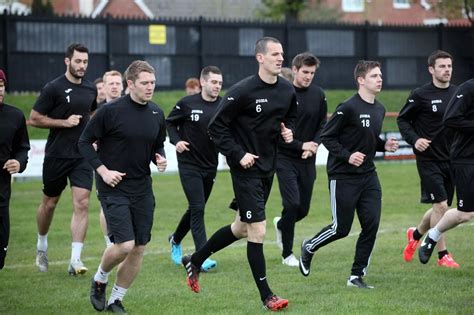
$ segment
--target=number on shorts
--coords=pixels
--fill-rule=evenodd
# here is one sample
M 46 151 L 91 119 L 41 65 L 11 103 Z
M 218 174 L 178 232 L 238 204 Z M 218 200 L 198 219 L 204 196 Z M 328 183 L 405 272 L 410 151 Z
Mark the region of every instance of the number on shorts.
M 252 212 L 251 211 L 247 211 L 246 214 L 247 219 L 251 219 L 252 217 Z

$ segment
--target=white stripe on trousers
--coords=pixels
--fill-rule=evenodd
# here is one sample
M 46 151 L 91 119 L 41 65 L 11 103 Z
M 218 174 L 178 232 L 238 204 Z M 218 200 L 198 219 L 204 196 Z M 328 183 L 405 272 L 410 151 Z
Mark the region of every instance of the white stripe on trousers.
M 333 219 L 332 225 L 330 229 L 321 234 L 316 238 L 311 239 L 307 244 L 307 248 L 308 252 L 313 253 L 315 247 L 319 244 L 325 241 L 331 237 L 336 234 L 336 230 L 338 225 L 337 218 L 337 214 L 336 191 L 336 180 L 330 180 L 330 202 Z

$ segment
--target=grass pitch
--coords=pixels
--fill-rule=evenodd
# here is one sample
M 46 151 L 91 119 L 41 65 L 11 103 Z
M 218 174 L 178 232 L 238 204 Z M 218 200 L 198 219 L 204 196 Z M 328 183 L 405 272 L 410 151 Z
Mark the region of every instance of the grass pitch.
M 419 204 L 419 186 L 415 163 L 377 163 L 378 171 L 383 190 L 382 221 L 366 281 L 376 287 L 372 291 L 345 287 L 349 275 L 360 225 L 356 218 L 350 235 L 319 250 L 314 257 L 310 277 L 304 278 L 297 269 L 282 265 L 279 250 L 275 244 L 275 236 L 272 219 L 281 212 L 281 201 L 276 180 L 267 207 L 267 235 L 264 248 L 269 284 L 276 294 L 289 299 L 290 303 L 285 313 L 294 314 L 472 314 L 474 309 L 474 255 L 471 241 L 474 235 L 474 225 L 469 223 L 449 232 L 447 240 L 449 249 L 462 267 L 459 271 L 437 267 L 435 254 L 428 265 L 421 265 L 415 256 L 413 263 L 405 263 L 402 258 L 406 228 L 417 224 L 427 207 Z M 70 255 L 70 233 L 71 201 L 69 189 L 64 192 L 56 212 L 49 236 L 50 271 L 40 274 L 34 265 L 36 246 L 36 209 L 41 197 L 41 181 L 14 182 L 10 208 L 11 224 L 10 244 L 5 269 L 0 272 L 0 314 L 95 314 L 89 302 L 90 279 L 97 267 L 105 245 L 101 234 L 98 220 L 99 206 L 95 195 L 91 199 L 89 229 L 82 258 L 90 271 L 84 276 L 72 277 L 66 274 Z M 124 299 L 124 305 L 131 314 L 254 314 L 264 312 L 246 260 L 246 242 L 242 240 L 212 256 L 218 263 L 217 269 L 201 276 L 201 294 L 195 294 L 186 287 L 184 268 L 171 264 L 167 235 L 172 232 L 185 209 L 186 203 L 177 174 L 165 175 L 154 176 L 154 190 L 157 202 L 152 240 L 147 249 L 142 270 Z M 299 258 L 301 239 L 312 236 L 331 221 L 325 168 L 318 167 L 318 178 L 314 190 L 312 205 L 309 216 L 296 226 L 295 253 Z M 206 211 L 206 228 L 209 236 L 218 228 L 233 221 L 234 213 L 226 207 L 233 196 L 229 172 L 219 172 Z M 192 240 L 189 234 L 183 242 L 185 254 L 194 250 Z M 112 274 L 110 284 L 115 280 Z

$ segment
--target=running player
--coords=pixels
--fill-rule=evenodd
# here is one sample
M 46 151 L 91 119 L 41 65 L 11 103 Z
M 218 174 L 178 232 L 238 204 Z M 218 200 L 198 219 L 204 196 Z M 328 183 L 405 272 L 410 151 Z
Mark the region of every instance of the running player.
M 66 72 L 44 86 L 30 114 L 30 122 L 32 126 L 50 129 L 45 151 L 45 156 L 43 164 L 43 197 L 37 213 L 38 236 L 36 262 L 39 271 L 44 272 L 48 271 L 48 234 L 55 210 L 61 195 L 69 180 L 72 192 L 73 212 L 71 222 L 72 250 L 68 272 L 72 275 L 83 274 L 88 270 L 81 261 L 81 254 L 88 226 L 88 208 L 93 179 L 93 173 L 91 167 L 78 151 L 77 143 L 81 133 L 89 119 L 90 113 L 96 109 L 96 88 L 88 81 L 83 78 L 89 65 L 88 50 L 83 44 L 73 43 L 67 49 L 65 58 Z

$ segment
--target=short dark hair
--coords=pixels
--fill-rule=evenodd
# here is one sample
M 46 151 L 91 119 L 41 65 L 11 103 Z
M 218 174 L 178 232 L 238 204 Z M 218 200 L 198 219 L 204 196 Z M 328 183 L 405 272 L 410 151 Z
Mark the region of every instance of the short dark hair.
M 432 52 L 428 58 L 427 62 L 429 67 L 434 67 L 437 59 L 446 58 L 452 59 L 450 60 L 453 61 L 453 59 L 452 55 L 445 51 L 441 50 L 437 50 L 433 52 Z
M 354 70 L 354 78 L 356 82 L 357 87 L 359 87 L 358 81 L 358 77 L 365 77 L 366 74 L 370 71 L 375 68 L 381 68 L 381 63 L 377 61 L 359 60 Z
M 292 66 L 296 67 L 297 71 L 298 70 L 303 66 L 307 66 L 311 67 L 312 66 L 316 66 L 316 68 L 318 68 L 320 64 L 320 60 L 310 52 L 305 52 L 297 55 L 293 58 L 292 62 Z
M 74 53 L 74 51 L 76 51 L 84 53 L 89 53 L 89 52 L 88 48 L 84 45 L 80 43 L 72 43 L 67 47 L 66 54 L 66 58 L 67 58 L 71 59 Z
M 135 82 L 141 72 L 146 72 L 154 74 L 155 72 L 154 68 L 147 62 L 142 60 L 134 60 L 128 67 L 125 72 L 125 77 L 127 81 L 129 80 L 133 82 Z
M 200 77 L 204 79 L 205 80 L 207 80 L 209 76 L 209 73 L 213 73 L 215 74 L 222 75 L 222 73 L 220 69 L 216 66 L 207 66 L 203 68 L 201 72 Z
M 255 55 L 260 54 L 258 53 L 265 54 L 267 51 L 267 44 L 270 42 L 281 44 L 281 42 L 277 39 L 273 37 L 263 37 L 256 42 L 255 51 Z

